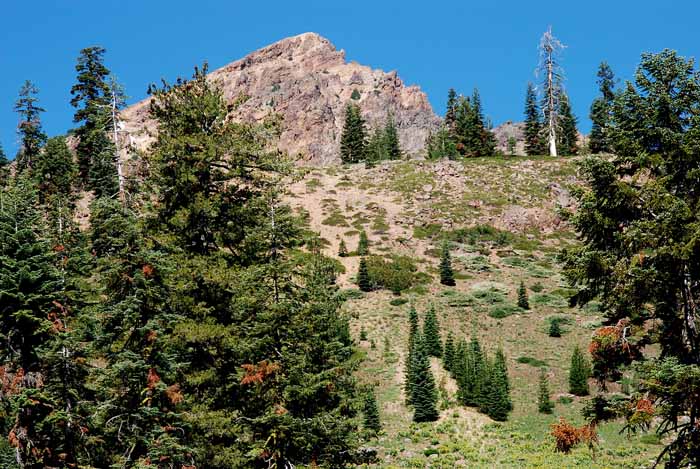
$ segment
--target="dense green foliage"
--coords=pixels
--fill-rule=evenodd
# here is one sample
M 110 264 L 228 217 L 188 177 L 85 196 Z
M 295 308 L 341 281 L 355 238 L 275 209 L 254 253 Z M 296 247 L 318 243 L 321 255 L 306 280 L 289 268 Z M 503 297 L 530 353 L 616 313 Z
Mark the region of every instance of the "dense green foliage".
M 518 307 L 526 310 L 530 309 L 528 294 L 524 282 L 521 282 L 517 291 L 517 303 Z
M 537 101 L 537 97 L 533 83 L 528 83 L 526 94 L 525 107 L 525 127 L 524 131 L 525 141 L 525 150 L 527 155 L 531 156 L 544 154 L 545 147 L 542 135 L 543 127 L 540 109 Z
M 606 325 L 594 333 L 590 348 L 593 360 L 593 372 L 604 390 L 606 381 L 621 379 L 623 367 L 642 359 L 645 345 L 658 344 L 661 352 L 660 358 L 649 358 L 640 369 L 640 385 L 630 397 L 632 408 L 643 398 L 651 404 L 643 406 L 662 422 L 657 431 L 672 438 L 661 457 L 668 467 L 700 466 L 700 406 L 692 385 L 678 385 L 688 377 L 697 376 L 700 368 L 700 333 L 697 328 L 700 291 L 700 249 L 698 225 L 700 166 L 700 74 L 692 61 L 678 56 L 674 51 L 665 50 L 659 54 L 644 53 L 633 83 L 629 82 L 614 97 L 609 128 L 610 144 L 617 156 L 613 159 L 588 158 L 581 167 L 589 185 L 578 193 L 580 208 L 572 220 L 583 241 L 581 248 L 564 253 L 565 273 L 580 291 L 572 300 L 579 305 L 599 296 L 606 316 Z M 636 412 L 628 416 L 631 429 L 646 429 L 651 421 Z
M 376 433 L 381 430 L 381 423 L 379 411 L 374 391 L 371 389 L 366 392 L 363 411 L 364 415 L 364 427 L 371 432 Z
M 615 78 L 612 70 L 606 62 L 601 62 L 597 73 L 600 96 L 596 97 L 591 105 L 590 114 L 592 125 L 589 137 L 589 143 L 590 151 L 595 154 L 598 153 L 610 152 L 609 129 L 611 108 L 614 97 Z
M 346 106 L 345 113 L 345 118 L 342 135 L 341 134 L 340 152 L 341 160 L 345 163 L 356 163 L 364 160 L 366 156 L 367 137 L 366 126 L 359 106 L 355 104 L 350 103 Z
M 447 286 L 455 286 L 454 272 L 453 272 L 451 260 L 448 243 L 444 243 L 442 247 L 441 258 L 439 266 L 440 276 L 440 283 Z
M 358 256 L 365 256 L 369 254 L 369 242 L 367 234 L 364 229 L 360 231 L 357 249 L 356 251 Z
M 578 347 L 575 347 L 571 359 L 571 364 L 569 372 L 569 392 L 575 395 L 584 396 L 589 394 L 589 390 L 588 379 L 591 374 L 590 365 L 582 350 Z
M 372 282 L 371 282 L 367 264 L 367 260 L 364 257 L 360 259 L 358 270 L 357 279 L 357 283 L 360 290 L 364 292 L 368 292 L 372 290 Z
M 28 169 L 31 170 L 39 157 L 43 146 L 46 142 L 47 137 L 42 128 L 41 119 L 41 113 L 46 111 L 38 105 L 38 100 L 37 95 L 39 91 L 37 87 L 31 82 L 27 80 L 20 89 L 19 96 L 15 104 L 14 109 L 19 115 L 18 133 L 20 137 L 21 146 L 16 158 L 16 169 L 19 174 Z
M 552 413 L 554 407 L 554 403 L 550 400 L 549 381 L 546 370 L 543 367 L 540 372 L 539 380 L 538 405 L 538 411 L 541 413 L 548 414 Z
M 562 92 L 560 97 L 559 108 L 559 124 L 560 128 L 557 134 L 558 141 L 557 146 L 559 154 L 563 156 L 567 156 L 576 155 L 578 151 L 578 141 L 577 120 L 573 113 L 570 105 L 568 96 Z
M 439 416 L 437 408 L 437 391 L 434 378 L 430 366 L 429 356 L 424 341 L 419 338 L 413 342 L 411 357 L 412 361 L 410 365 L 412 369 L 411 374 L 412 383 L 411 388 L 411 403 L 414 409 L 413 420 L 416 422 L 428 422 L 437 420 Z
M 439 324 L 435 310 L 432 306 L 426 314 L 424 322 L 422 338 L 425 352 L 430 356 L 438 357 L 442 357 L 442 341 L 440 336 Z

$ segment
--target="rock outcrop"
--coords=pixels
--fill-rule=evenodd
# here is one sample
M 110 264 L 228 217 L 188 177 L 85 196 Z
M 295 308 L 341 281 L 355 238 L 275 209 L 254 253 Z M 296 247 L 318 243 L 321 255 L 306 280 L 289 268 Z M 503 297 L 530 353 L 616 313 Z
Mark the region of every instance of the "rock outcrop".
M 439 119 L 434 113 L 425 93 L 416 86 L 405 86 L 395 71 L 385 72 L 355 63 L 346 63 L 344 50 L 338 50 L 326 39 L 314 33 L 305 33 L 272 44 L 211 73 L 210 77 L 221 84 L 227 101 L 232 102 L 243 95 L 248 99 L 234 111 L 233 119 L 257 122 L 274 113 L 279 114 L 283 121 L 283 130 L 279 143 L 279 148 L 305 164 L 330 164 L 339 161 L 339 145 L 346 103 L 357 102 L 369 126 L 383 125 L 389 112 L 393 113 L 403 150 L 412 156 L 420 153 L 429 132 L 439 124 Z M 123 126 L 137 148 L 144 149 L 149 143 L 154 125 L 148 118 L 148 99 L 123 111 Z

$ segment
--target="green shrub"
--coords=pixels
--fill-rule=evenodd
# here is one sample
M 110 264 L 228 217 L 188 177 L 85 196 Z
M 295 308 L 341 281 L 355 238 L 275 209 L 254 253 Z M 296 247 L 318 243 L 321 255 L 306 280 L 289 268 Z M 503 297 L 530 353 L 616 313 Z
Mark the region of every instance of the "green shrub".
M 521 356 L 516 359 L 517 362 L 523 364 L 527 364 L 534 367 L 545 367 L 547 366 L 547 362 L 534 358 L 525 356 Z
M 409 300 L 405 298 L 394 298 L 389 302 L 391 306 L 400 306 L 404 304 L 408 303 Z
M 365 294 L 358 289 L 351 288 L 349 289 L 345 289 L 340 291 L 339 294 L 342 299 L 346 300 L 359 299 L 364 298 Z
M 513 305 L 502 305 L 500 306 L 495 306 L 489 311 L 489 316 L 496 319 L 501 319 L 524 311 L 520 307 Z
M 538 293 L 542 292 L 544 288 L 544 287 L 541 282 L 537 281 L 534 285 L 533 284 L 530 288 L 533 292 Z
M 375 255 L 371 255 L 367 257 L 367 266 L 370 283 L 375 288 L 384 288 L 389 290 L 396 294 L 400 294 L 401 292 L 410 288 L 417 283 L 416 279 L 417 267 L 411 257 L 394 255 L 388 260 L 383 257 Z
M 567 396 L 560 396 L 558 399 L 558 403 L 565 405 L 568 405 L 572 403 L 573 401 L 573 399 L 571 397 Z

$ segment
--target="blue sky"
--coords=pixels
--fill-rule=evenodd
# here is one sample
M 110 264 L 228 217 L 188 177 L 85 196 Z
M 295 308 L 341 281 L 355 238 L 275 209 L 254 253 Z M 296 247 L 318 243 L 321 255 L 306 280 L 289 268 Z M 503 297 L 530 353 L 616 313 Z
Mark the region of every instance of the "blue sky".
M 347 59 L 386 70 L 396 70 L 405 83 L 419 85 L 427 93 L 436 112 L 442 115 L 447 88 L 453 87 L 467 95 L 476 86 L 480 90 L 486 113 L 494 123 L 521 119 L 526 83 L 534 78 L 539 38 L 549 24 L 558 38 L 568 46 L 562 60 L 567 76 L 566 86 L 583 131 L 588 131 L 588 107 L 596 93 L 595 74 L 599 61 L 607 60 L 619 78 L 630 79 L 642 52 L 671 48 L 686 56 L 699 56 L 700 46 L 697 34 L 700 1 L 592 0 L 585 2 L 557 1 L 443 1 L 337 1 L 136 0 L 4 0 L 0 17 L 0 141 L 10 157 L 17 151 L 16 116 L 12 109 L 18 91 L 25 78 L 33 81 L 39 86 L 41 103 L 47 110 L 43 117 L 45 130 L 51 135 L 61 134 L 73 126 L 69 90 L 75 79 L 74 65 L 79 49 L 96 43 L 107 48 L 106 64 L 123 83 L 132 103 L 144 97 L 148 83 L 189 75 L 193 66 L 207 60 L 214 69 L 279 39 L 308 31 L 316 31 L 347 52 Z

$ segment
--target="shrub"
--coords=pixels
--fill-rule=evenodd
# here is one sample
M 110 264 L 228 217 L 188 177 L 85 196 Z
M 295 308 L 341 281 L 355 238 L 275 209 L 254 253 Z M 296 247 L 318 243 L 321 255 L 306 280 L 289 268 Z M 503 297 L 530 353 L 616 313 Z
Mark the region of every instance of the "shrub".
M 389 302 L 391 306 L 400 306 L 406 304 L 409 300 L 405 298 L 394 298 Z
M 530 365 L 534 367 L 543 367 L 547 366 L 547 362 L 534 358 L 525 356 L 521 356 L 515 360 L 519 363 L 526 364 Z
M 520 307 L 513 305 L 502 305 L 500 306 L 495 306 L 489 311 L 489 316 L 496 319 L 501 319 L 523 311 Z
M 417 268 L 413 260 L 406 256 L 400 256 L 394 255 L 388 260 L 380 256 L 374 255 L 367 257 L 367 269 L 370 284 L 375 288 L 385 288 L 398 295 L 403 291 L 412 287 L 417 281 Z

